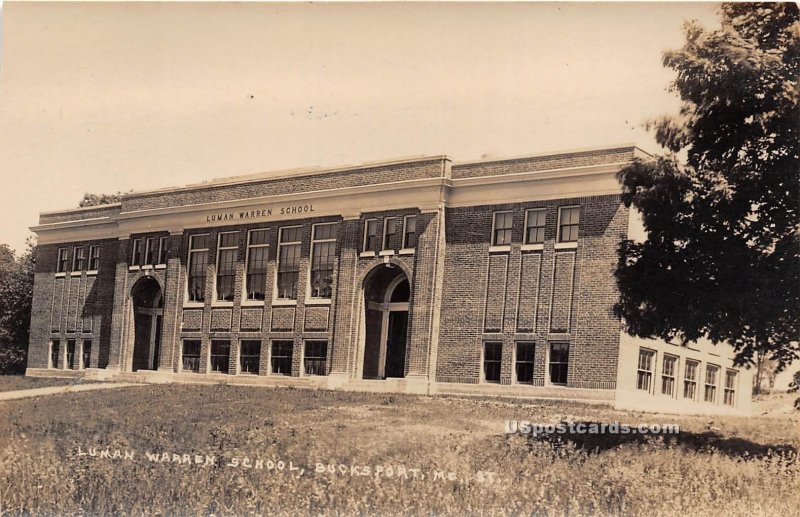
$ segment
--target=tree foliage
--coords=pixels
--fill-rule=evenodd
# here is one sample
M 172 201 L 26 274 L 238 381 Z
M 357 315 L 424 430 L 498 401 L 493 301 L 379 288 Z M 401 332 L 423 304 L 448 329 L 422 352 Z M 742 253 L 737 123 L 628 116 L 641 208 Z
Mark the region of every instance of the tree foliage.
M 114 194 L 99 194 L 85 193 L 83 199 L 79 202 L 79 207 L 90 207 L 121 202 L 123 194 L 119 191 Z
M 756 351 L 769 355 L 782 366 L 798 357 L 800 328 L 800 226 L 798 169 L 800 165 L 800 88 L 800 24 L 797 4 L 723 4 L 720 29 L 706 30 L 693 21 L 686 24 L 684 48 L 664 53 L 663 64 L 677 72 L 670 89 L 682 99 L 678 115 L 662 117 L 649 123 L 658 143 L 667 149 L 664 155 L 632 164 L 620 172 L 624 202 L 640 212 L 648 238 L 642 244 L 629 241 L 622 243 L 616 275 L 622 296 L 614 311 L 622 317 L 630 335 L 688 342 L 705 336 L 716 343 L 725 341 L 736 347 L 738 364 L 752 363 Z
M 25 368 L 30 326 L 33 289 L 35 243 L 34 239 L 29 239 L 26 251 L 21 256 L 16 257 L 11 253 L 11 263 L 7 262 L 8 255 L 5 250 L 11 251 L 6 245 L 0 245 L 0 304 L 0 373 L 23 373 Z

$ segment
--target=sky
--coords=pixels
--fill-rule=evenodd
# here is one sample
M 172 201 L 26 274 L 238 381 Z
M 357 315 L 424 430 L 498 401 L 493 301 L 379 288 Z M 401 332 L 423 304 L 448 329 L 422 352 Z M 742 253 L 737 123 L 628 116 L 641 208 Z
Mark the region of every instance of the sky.
M 195 183 L 214 178 L 311 166 L 336 166 L 422 155 L 448 155 L 456 162 L 492 157 L 506 157 L 633 142 L 651 152 L 659 149 L 642 124 L 648 119 L 677 111 L 680 102 L 667 88 L 675 74 L 661 65 L 662 51 L 682 47 L 684 20 L 696 19 L 708 28 L 718 26 L 715 3 L 372 3 L 368 4 L 174 3 L 42 3 L 5 1 L 2 10 L 2 53 L 0 57 L 0 174 L 6 189 L 0 205 L 0 242 L 22 251 L 39 212 L 76 207 L 84 194 L 151 189 Z

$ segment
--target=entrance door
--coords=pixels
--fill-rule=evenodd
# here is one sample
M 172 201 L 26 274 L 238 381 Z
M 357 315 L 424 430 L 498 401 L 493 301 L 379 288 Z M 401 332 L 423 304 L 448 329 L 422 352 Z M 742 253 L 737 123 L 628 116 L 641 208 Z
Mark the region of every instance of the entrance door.
M 362 378 L 369 379 L 403 378 L 405 374 L 409 317 L 410 286 L 406 276 L 398 267 L 378 266 L 365 280 L 364 288 L 365 298 L 363 332 L 363 357 Z
M 160 284 L 153 278 L 146 277 L 139 280 L 132 289 L 134 325 L 132 371 L 143 370 L 154 370 L 158 368 L 161 339 L 161 334 L 163 307 Z
M 386 347 L 385 372 L 385 377 L 402 378 L 405 374 L 405 362 L 407 339 L 408 315 L 408 311 L 390 311 L 388 317 L 388 326 Z

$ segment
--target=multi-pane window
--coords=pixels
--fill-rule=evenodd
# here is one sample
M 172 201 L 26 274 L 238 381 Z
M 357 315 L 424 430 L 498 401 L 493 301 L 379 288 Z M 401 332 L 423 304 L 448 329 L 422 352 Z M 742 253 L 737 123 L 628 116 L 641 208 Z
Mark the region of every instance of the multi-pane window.
M 201 340 L 184 340 L 182 348 L 182 371 L 185 371 L 198 373 L 200 370 Z
M 737 371 L 733 370 L 726 370 L 725 378 L 724 397 L 724 405 L 735 406 L 735 395 L 736 385 Z
M 417 216 L 413 215 L 404 217 L 404 224 L 402 248 L 407 249 L 411 249 L 416 248 L 417 244 L 417 229 L 416 231 Z
M 484 345 L 483 370 L 484 376 L 484 381 L 494 383 L 499 383 L 500 381 L 501 360 L 502 352 L 502 343 L 498 342 L 486 342 Z
M 717 382 L 719 367 L 709 364 L 706 368 L 705 384 L 704 388 L 704 401 L 714 403 L 716 400 Z
M 82 271 L 86 263 L 86 247 L 73 247 L 73 266 L 72 271 Z
M 130 265 L 139 266 L 143 265 L 145 256 L 144 243 L 143 239 L 137 238 L 132 240 L 132 252 Z
M 66 368 L 72 369 L 76 369 L 76 357 L 75 353 L 76 349 L 76 340 L 72 339 L 67 340 L 66 359 Z
M 559 221 L 558 242 L 576 242 L 578 239 L 579 221 L 580 207 L 563 207 L 559 209 Z
M 270 368 L 270 373 L 280 375 L 291 376 L 293 347 L 293 341 L 289 340 L 276 340 L 271 343 Z
M 160 255 L 160 249 L 161 239 L 158 237 L 149 237 L 145 239 L 145 255 L 144 264 L 149 265 L 155 265 L 159 263 Z
M 242 340 L 240 346 L 240 373 L 251 374 L 259 374 L 259 363 L 261 342 L 257 340 Z
M 209 254 L 210 241 L 211 237 L 208 234 L 190 235 L 189 247 L 188 266 L 188 300 L 192 302 L 203 302 L 205 298 L 206 279 Z
M 663 358 L 662 371 L 661 378 L 662 376 L 662 387 L 661 392 L 665 395 L 674 396 L 675 392 L 675 388 L 677 364 L 678 358 L 675 356 L 665 354 Z
M 369 219 L 365 221 L 365 230 L 363 251 L 367 252 L 370 251 L 375 251 L 379 243 L 379 225 L 377 219 Z
M 157 264 L 166 264 L 169 254 L 169 242 L 167 237 L 163 236 L 159 238 L 159 251 L 157 259 Z
M 57 338 L 51 341 L 50 350 L 50 363 L 49 368 L 58 368 L 59 357 L 60 351 L 60 342 Z
M 98 245 L 93 245 L 89 247 L 89 265 L 88 269 L 94 271 L 98 270 L 100 261 L 101 247 Z
M 210 351 L 210 371 L 213 373 L 223 373 L 227 374 L 229 371 L 230 349 L 230 341 L 226 340 L 212 340 Z
M 639 352 L 637 372 L 637 389 L 650 392 L 652 387 L 653 365 L 655 354 L 654 350 L 640 349 Z
M 278 247 L 277 299 L 296 299 L 299 280 L 300 264 L 301 238 L 301 227 L 286 227 L 280 229 Z
M 697 379 L 698 361 L 687 360 L 685 365 L 684 376 L 684 387 L 683 394 L 684 398 L 695 400 L 697 388 Z
M 513 212 L 510 211 L 506 212 L 495 212 L 494 215 L 493 227 L 492 244 L 493 246 L 510 245 L 512 239 L 513 217 Z
M 238 247 L 238 233 L 234 232 L 219 233 L 218 240 L 216 268 L 216 299 L 219 301 L 233 301 L 234 297 L 234 287 Z
M 265 296 L 269 246 L 268 241 L 268 230 L 262 229 L 257 230 L 251 230 L 248 234 L 247 268 L 246 279 L 246 296 L 248 300 L 264 300 Z
M 569 343 L 563 342 L 550 343 L 549 371 L 550 383 L 555 384 L 567 384 L 568 375 L 569 353 Z
M 60 273 L 66 272 L 68 268 L 68 248 L 58 248 L 57 268 L 57 272 Z
M 81 368 L 86 368 L 90 367 L 90 362 L 92 342 L 91 340 L 82 340 L 82 357 Z
M 544 243 L 546 215 L 546 209 L 533 209 L 526 211 L 525 244 L 539 244 Z
M 382 245 L 382 250 L 389 250 L 393 248 L 392 243 L 396 234 L 397 230 L 397 218 L 392 217 L 384 218 L 384 227 Z
M 305 375 L 326 375 L 327 345 L 327 341 L 313 340 L 315 341 L 306 341 L 303 357 L 303 366 Z
M 516 381 L 519 383 L 533 384 L 534 354 L 535 347 L 533 342 L 518 342 L 516 345 L 516 359 L 515 363 Z
M 312 243 L 311 274 L 310 278 L 311 282 L 311 298 L 331 298 L 333 279 L 333 268 L 336 248 L 337 228 L 337 223 L 330 223 L 328 224 L 318 224 L 313 227 Z

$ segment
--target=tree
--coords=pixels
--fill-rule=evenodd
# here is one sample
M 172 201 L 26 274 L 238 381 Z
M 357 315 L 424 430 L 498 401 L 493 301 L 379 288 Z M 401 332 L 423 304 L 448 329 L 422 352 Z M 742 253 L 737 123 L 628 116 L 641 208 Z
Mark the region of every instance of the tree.
M 101 205 L 116 203 L 120 202 L 124 194 L 118 191 L 114 194 L 97 194 L 85 193 L 83 199 L 79 202 L 79 207 L 91 207 Z
M 800 329 L 800 226 L 798 169 L 800 162 L 800 86 L 800 23 L 796 4 L 760 4 L 722 4 L 720 29 L 709 31 L 692 22 L 685 24 L 686 43 L 681 49 L 664 53 L 663 64 L 678 73 L 670 88 L 682 99 L 679 115 L 662 117 L 647 124 L 666 153 L 648 161 L 639 161 L 620 171 L 624 203 L 640 212 L 647 237 L 643 244 L 625 240 L 620 247 L 616 278 L 622 295 L 614 309 L 631 335 L 689 342 L 703 337 L 735 346 L 737 364 L 751 364 L 757 351 L 775 360 L 782 367 L 798 357 Z
M 9 268 L 0 270 L 0 373 L 23 373 L 25 368 L 31 316 L 34 271 L 35 241 L 32 237 L 28 241 L 26 251 L 18 258 L 11 254 L 13 261 Z M 8 249 L 7 245 L 0 245 L 0 248 Z

